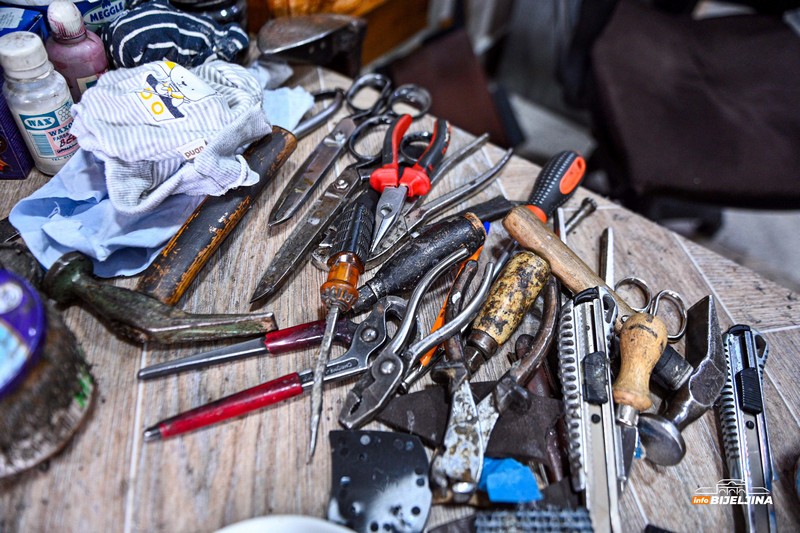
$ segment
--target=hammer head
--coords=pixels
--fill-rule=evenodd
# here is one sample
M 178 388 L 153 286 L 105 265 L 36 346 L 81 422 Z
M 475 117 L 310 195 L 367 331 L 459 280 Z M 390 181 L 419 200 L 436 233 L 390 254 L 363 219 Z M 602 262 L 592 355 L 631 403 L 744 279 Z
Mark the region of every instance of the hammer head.
M 663 404 L 659 415 L 651 414 L 641 414 L 638 423 L 639 433 L 649 461 L 660 465 L 671 466 L 679 463 L 686 453 L 685 442 L 680 432 L 712 407 L 718 398 L 725 381 L 727 372 L 720 328 L 713 298 L 709 295 L 697 302 L 688 312 L 688 320 L 686 358 L 693 369 L 687 381 Z
M 688 322 L 686 356 L 687 360 L 692 366 L 693 370 L 687 382 L 668 400 L 666 408 L 660 414 L 667 420 L 673 423 L 676 427 L 680 431 L 700 417 L 714 405 L 725 382 L 727 372 L 720 328 L 713 298 L 710 294 L 698 302 L 688 310 Z

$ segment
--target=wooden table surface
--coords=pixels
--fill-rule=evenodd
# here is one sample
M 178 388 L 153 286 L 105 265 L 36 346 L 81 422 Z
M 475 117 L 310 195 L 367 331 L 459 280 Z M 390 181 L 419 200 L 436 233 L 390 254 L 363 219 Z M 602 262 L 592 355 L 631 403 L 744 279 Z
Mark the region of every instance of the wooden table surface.
M 155 443 L 143 443 L 142 430 L 156 421 L 289 372 L 310 367 L 317 352 L 312 349 L 273 358 L 263 357 L 145 383 L 135 380 L 138 368 L 212 347 L 204 346 L 173 348 L 134 345 L 117 339 L 89 314 L 75 306 L 66 311 L 67 321 L 81 342 L 97 382 L 97 393 L 90 417 L 66 449 L 46 465 L 0 483 L 0 532 L 25 531 L 146 532 L 209 531 L 248 518 L 271 514 L 326 515 L 330 478 L 328 431 L 338 428 L 337 415 L 352 381 L 327 387 L 319 442 L 313 463 L 305 464 L 310 404 L 308 396 L 177 438 Z M 800 305 L 798 295 L 588 191 L 581 190 L 565 207 L 569 215 L 586 195 L 596 198 L 600 209 L 569 235 L 569 243 L 590 266 L 597 267 L 598 237 L 607 225 L 616 229 L 616 276 L 637 275 L 649 281 L 652 287 L 677 289 L 690 305 L 709 293 L 715 296 L 722 328 L 743 322 L 761 330 L 771 346 L 765 374 L 767 414 L 776 473 L 774 492 L 779 527 L 786 532 L 800 528 L 800 505 L 793 491 L 793 468 L 800 452 L 800 377 L 796 361 L 800 346 Z M 637 460 L 621 504 L 625 531 L 641 531 L 648 523 L 675 531 L 733 531 L 735 508 L 690 503 L 696 488 L 712 485 L 724 477 L 723 456 L 715 414 L 709 413 L 684 431 L 688 452 L 682 463 L 668 469 Z M 217 252 L 178 306 L 190 312 L 248 312 L 248 300 L 267 264 L 299 219 L 267 231 L 268 212 L 283 186 L 309 152 L 336 123 L 331 122 L 299 143 L 295 153 L 241 224 Z M 274 310 L 280 328 L 324 317 L 317 292 L 325 274 L 309 264 L 302 268 L 283 291 L 263 309 Z M 513 158 L 498 181 L 475 199 L 479 202 L 501 192 L 514 199 L 524 199 L 539 169 L 523 159 Z M 487 168 L 503 151 L 490 146 L 449 174 L 437 195 Z M 17 200 L 41 186 L 48 178 L 35 173 L 26 181 L 1 183 L 0 216 L 6 216 Z M 310 68 L 298 70 L 293 81 L 310 88 L 348 86 L 347 79 Z M 498 378 L 507 368 L 507 346 L 474 379 L 483 380 Z M 433 507 L 427 527 L 433 527 L 469 513 L 470 509 Z M 425 301 L 423 321 L 431 325 L 444 288 L 441 282 Z M 508 238 L 499 222 L 491 228 L 486 251 Z M 472 137 L 454 129 L 451 148 L 460 147 Z M 121 279 L 116 284 L 132 288 L 136 279 Z M 340 160 L 337 173 L 348 163 Z

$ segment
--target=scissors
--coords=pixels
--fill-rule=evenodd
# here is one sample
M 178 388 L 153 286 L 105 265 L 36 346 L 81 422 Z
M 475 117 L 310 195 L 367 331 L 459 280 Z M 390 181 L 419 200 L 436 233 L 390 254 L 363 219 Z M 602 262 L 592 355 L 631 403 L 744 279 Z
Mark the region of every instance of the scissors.
M 288 278 L 301 267 L 304 259 L 316 247 L 339 214 L 368 184 L 369 178 L 373 170 L 380 166 L 381 154 L 363 154 L 355 148 L 357 140 L 361 134 L 377 126 L 373 125 L 353 133 L 356 140 L 348 143 L 348 149 L 356 161 L 337 176 L 336 180 L 329 184 L 325 191 L 311 206 L 304 217 L 294 228 L 264 272 L 251 298 L 251 303 L 274 295 Z M 411 147 L 421 139 L 428 139 L 431 135 L 421 132 L 405 135 L 398 140 L 398 164 L 410 165 L 418 160 L 411 153 Z M 409 86 L 402 86 L 392 94 L 398 94 L 396 101 L 409 101 L 416 90 Z M 382 112 L 381 117 L 387 116 Z
M 686 330 L 688 318 L 686 306 L 680 294 L 674 291 L 667 289 L 662 290 L 654 294 L 648 285 L 643 279 L 633 276 L 629 276 L 618 281 L 614 287 L 615 292 L 619 291 L 621 287 L 631 286 L 639 290 L 644 297 L 644 301 L 643 306 L 639 307 L 633 306 L 628 302 L 632 309 L 638 313 L 647 313 L 655 316 L 658 312 L 659 306 L 661 300 L 668 300 L 677 312 L 679 320 L 679 326 L 676 334 L 668 334 L 667 338 L 670 343 L 676 342 L 682 338 Z
M 344 98 L 350 114 L 341 119 L 336 126 L 315 148 L 298 169 L 286 185 L 270 213 L 268 222 L 270 227 L 283 223 L 293 216 L 300 208 L 327 174 L 343 151 L 357 126 L 369 118 L 392 113 L 401 104 L 406 104 L 417 110 L 414 119 L 422 116 L 427 113 L 431 105 L 431 97 L 429 92 L 420 86 L 411 84 L 401 86 L 394 90 L 389 79 L 379 74 L 366 74 L 356 79 L 347 91 Z M 368 107 L 360 107 L 356 102 L 365 100 L 373 89 L 379 94 Z
M 451 129 L 449 123 L 443 119 L 438 119 L 422 153 L 411 166 L 402 167 L 399 158 L 400 147 L 412 122 L 416 118 L 408 114 L 398 115 L 394 108 L 388 107 L 380 115 L 376 115 L 361 123 L 354 131 L 348 143 L 350 152 L 360 160 L 372 159 L 381 165 L 370 174 L 370 186 L 381 194 L 376 211 L 374 236 L 370 252 L 374 252 L 378 244 L 399 217 L 406 198 L 425 196 L 431 188 L 431 176 L 442 162 L 449 144 Z M 356 146 L 360 138 L 367 132 L 384 125 L 388 125 L 380 153 L 369 156 L 358 152 Z M 411 91 L 414 86 L 402 86 L 398 91 Z

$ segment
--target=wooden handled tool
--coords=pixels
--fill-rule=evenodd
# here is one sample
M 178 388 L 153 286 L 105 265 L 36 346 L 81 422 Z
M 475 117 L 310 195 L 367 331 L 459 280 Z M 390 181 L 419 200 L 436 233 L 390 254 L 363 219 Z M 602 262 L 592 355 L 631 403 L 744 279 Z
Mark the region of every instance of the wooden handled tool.
M 598 286 L 606 288 L 615 300 L 618 306 L 619 311 L 617 320 L 615 324 L 615 332 L 620 333 L 622 326 L 622 317 L 631 316 L 636 313 L 624 300 L 605 284 L 604 280 L 599 276 L 565 244 L 526 206 L 518 206 L 511 210 L 503 221 L 503 225 L 510 235 L 515 239 L 525 248 L 533 251 L 549 263 L 553 274 L 561 280 L 562 284 L 575 294 L 579 293 L 585 289 Z
M 169 305 L 176 304 L 211 256 L 244 217 L 266 185 L 270 183 L 295 149 L 297 142 L 293 134 L 279 127 L 273 127 L 272 133 L 250 146 L 243 154 L 250 168 L 261 177 L 255 185 L 232 189 L 222 196 L 209 196 L 196 209 L 139 280 L 136 290 L 151 296 Z
M 490 293 L 474 321 L 467 342 L 466 357 L 470 371 L 475 372 L 481 364 L 493 356 L 497 349 L 510 338 L 541 291 L 550 275 L 550 268 L 546 261 L 532 252 L 523 251 L 514 256 L 508 263 L 493 286 Z
M 652 370 L 666 347 L 667 339 L 667 328 L 663 321 L 658 317 L 645 313 L 636 313 L 626 320 L 619 335 L 620 342 L 621 365 L 619 374 L 613 386 L 613 398 L 616 403 L 630 406 L 641 412 L 653 406 L 649 394 L 649 381 Z

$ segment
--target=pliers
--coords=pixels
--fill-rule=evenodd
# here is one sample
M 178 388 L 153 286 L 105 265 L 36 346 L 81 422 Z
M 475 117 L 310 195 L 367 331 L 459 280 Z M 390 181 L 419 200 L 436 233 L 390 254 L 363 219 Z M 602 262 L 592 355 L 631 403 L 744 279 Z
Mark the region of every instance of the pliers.
M 405 114 L 393 121 L 385 135 L 381 156 L 382 166 L 374 170 L 370 176 L 370 185 L 381 194 L 376 210 L 374 232 L 371 251 L 373 252 L 400 215 L 406 198 L 416 197 L 426 195 L 431 187 L 430 176 L 442 161 L 449 145 L 451 129 L 449 123 L 443 119 L 437 119 L 429 142 L 423 153 L 411 167 L 401 167 L 399 157 L 401 143 L 413 119 L 411 115 Z

